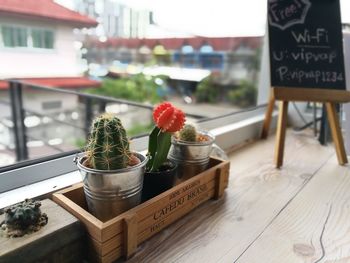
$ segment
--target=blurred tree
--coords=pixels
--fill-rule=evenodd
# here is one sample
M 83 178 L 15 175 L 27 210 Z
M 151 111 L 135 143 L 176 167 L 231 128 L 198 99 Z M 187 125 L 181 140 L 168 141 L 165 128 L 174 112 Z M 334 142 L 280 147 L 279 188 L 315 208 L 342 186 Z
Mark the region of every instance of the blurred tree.
M 139 102 L 149 102 L 153 104 L 159 102 L 162 98 L 157 94 L 157 90 L 160 86 L 155 80 L 160 77 L 148 77 L 142 74 L 138 74 L 133 76 L 127 77 L 123 77 L 118 79 L 106 78 L 104 79 L 101 87 L 97 88 L 89 89 L 87 92 L 100 95 L 123 99 Z M 164 78 L 162 76 L 159 78 Z
M 233 90 L 229 91 L 228 96 L 231 103 L 238 106 L 243 107 L 255 106 L 256 104 L 257 94 L 257 90 L 254 84 L 253 83 L 246 80 L 243 80 L 237 88 L 236 86 Z
M 199 102 L 206 102 L 213 103 L 217 102 L 219 97 L 219 93 L 216 86 L 215 85 L 211 76 L 208 76 L 208 77 L 204 79 L 198 84 L 195 94 L 196 100 Z

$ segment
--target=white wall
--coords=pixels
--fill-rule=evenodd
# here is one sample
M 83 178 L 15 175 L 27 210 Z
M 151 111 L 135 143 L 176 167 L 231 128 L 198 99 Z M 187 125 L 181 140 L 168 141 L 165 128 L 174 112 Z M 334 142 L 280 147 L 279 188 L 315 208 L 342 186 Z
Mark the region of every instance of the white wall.
M 74 41 L 73 28 L 63 25 L 38 21 L 27 21 L 10 18 L 0 17 L 0 25 L 6 24 L 33 27 L 37 27 L 51 29 L 55 30 L 55 38 L 54 49 L 40 49 L 18 48 L 10 48 L 0 47 L 0 79 L 8 78 L 29 77 L 60 77 L 77 76 L 81 75 L 78 64 L 78 56 L 74 46 Z
M 350 91 L 350 31 L 345 31 L 347 32 L 343 32 L 344 40 L 344 53 L 346 82 L 347 90 Z M 343 104 L 345 115 L 345 144 L 347 155 L 350 155 L 350 103 L 345 103 L 347 104 Z

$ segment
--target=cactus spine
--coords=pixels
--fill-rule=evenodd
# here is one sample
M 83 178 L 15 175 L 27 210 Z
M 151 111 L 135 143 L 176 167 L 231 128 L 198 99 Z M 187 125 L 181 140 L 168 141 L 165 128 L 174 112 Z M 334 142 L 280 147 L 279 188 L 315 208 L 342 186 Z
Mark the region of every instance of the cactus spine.
M 196 142 L 197 140 L 197 133 L 196 128 L 192 125 L 188 124 L 187 123 L 179 133 L 179 139 L 183 141 L 192 142 Z
M 91 168 L 102 170 L 113 170 L 126 168 L 131 157 L 129 146 L 129 141 L 126 135 L 126 132 L 120 120 L 115 116 L 108 114 L 103 114 L 95 120 L 93 124 L 89 142 L 87 148 L 88 163 Z

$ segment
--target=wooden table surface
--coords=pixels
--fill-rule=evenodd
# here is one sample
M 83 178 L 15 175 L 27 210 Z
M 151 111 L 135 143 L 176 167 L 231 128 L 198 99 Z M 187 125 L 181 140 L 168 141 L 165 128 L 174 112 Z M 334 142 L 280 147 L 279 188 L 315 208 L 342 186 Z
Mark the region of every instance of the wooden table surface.
M 284 166 L 279 170 L 273 166 L 274 137 L 253 143 L 230 155 L 231 163 L 230 182 L 223 199 L 216 201 L 209 201 L 194 210 L 189 214 L 141 245 L 134 256 L 127 262 L 209 262 L 273 263 L 304 262 L 334 262 L 341 263 L 350 262 L 350 175 L 349 166 L 338 166 L 333 146 L 320 146 L 317 140 L 309 133 L 296 133 L 290 130 L 287 133 Z

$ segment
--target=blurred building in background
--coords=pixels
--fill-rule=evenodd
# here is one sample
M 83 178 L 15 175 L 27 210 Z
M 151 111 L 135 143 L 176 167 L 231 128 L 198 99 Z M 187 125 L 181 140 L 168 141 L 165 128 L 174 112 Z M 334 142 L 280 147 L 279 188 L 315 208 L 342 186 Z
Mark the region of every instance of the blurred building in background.
M 95 64 L 104 65 L 108 67 L 112 66 L 134 64 L 134 65 L 163 66 L 167 66 L 188 69 L 205 69 L 220 76 L 220 82 L 226 85 L 231 84 L 238 84 L 241 80 L 246 79 L 254 81 L 257 73 L 257 60 L 260 56 L 259 52 L 262 42 L 262 37 L 231 37 L 215 38 L 201 37 L 145 39 L 147 38 L 110 38 L 103 42 L 95 37 L 90 37 L 84 42 L 83 47 L 85 50 L 84 58 L 91 64 Z
M 0 0 L 0 91 L 8 88 L 8 84 L 4 79 L 20 79 L 33 84 L 44 85 L 50 87 L 70 88 L 78 89 L 98 86 L 99 83 L 83 77 L 83 71 L 80 66 L 81 60 L 79 56 L 79 47 L 75 46 L 75 37 L 73 33 L 73 28 L 81 28 L 94 27 L 98 24 L 96 20 L 80 14 L 57 4 L 50 0 L 25 0 L 27 1 L 15 0 L 10 1 L 4 0 Z M 36 96 L 36 100 L 29 100 L 37 110 L 38 105 L 42 107 L 39 111 L 45 111 L 48 105 L 54 105 L 62 111 L 62 106 L 68 104 L 64 102 L 64 97 L 63 93 L 61 98 L 56 98 L 50 102 L 47 96 Z M 72 108 L 75 105 L 70 104 Z
M 97 26 L 97 21 L 57 4 L 50 0 L 0 0 L 0 131 L 0 157 L 5 156 L 1 162 L 13 162 L 14 134 L 14 123 L 12 117 L 11 108 L 20 106 L 10 103 L 10 92 L 8 79 L 18 79 L 32 85 L 39 85 L 51 88 L 78 89 L 101 86 L 99 82 L 83 77 L 83 70 L 81 66 L 80 47 L 75 41 L 74 28 L 89 28 Z M 53 153 L 57 152 L 53 145 L 60 146 L 65 150 L 74 148 L 67 144 L 65 140 L 78 131 L 72 127 L 67 126 L 63 129 L 57 126 L 53 119 L 58 118 L 67 123 L 76 123 L 79 105 L 78 97 L 63 93 L 59 94 L 44 90 L 27 88 L 22 91 L 21 98 L 25 113 L 24 120 L 27 136 L 27 144 L 32 157 L 41 156 L 45 153 Z M 86 136 L 81 131 L 79 136 Z
M 226 114 L 244 107 L 255 105 L 256 95 L 255 85 L 258 73 L 259 50 L 263 39 L 259 37 L 200 37 L 189 33 L 163 28 L 153 21 L 153 13 L 147 10 L 128 7 L 126 1 L 109 0 L 0 0 L 0 166 L 22 160 L 35 158 L 76 149 L 84 145 L 92 117 L 105 111 L 117 114 L 123 120 L 128 131 L 135 136 L 149 131 L 152 126 L 151 105 L 165 99 L 180 106 L 194 118 L 207 117 L 214 117 L 220 114 Z M 18 79 L 24 82 L 10 89 L 7 79 Z M 97 89 L 84 90 L 84 94 L 77 94 L 66 89 L 78 90 L 97 86 Z M 94 94 L 123 100 L 105 101 Z M 22 129 L 16 128 L 16 120 L 20 120 Z M 13 90 L 21 90 L 16 95 Z M 66 90 L 54 90 L 59 87 Z M 70 9 L 59 4 L 67 5 Z
M 0 0 L 0 28 L 1 32 L 0 43 L 0 79 L 6 78 L 37 77 L 70 77 L 82 75 L 77 49 L 74 44 L 75 40 L 73 32 L 73 28 L 93 27 L 97 26 L 97 21 L 65 8 L 49 0 L 11 0 L 13 1 Z
M 108 38 L 114 38 L 118 37 L 123 38 L 144 38 L 147 32 L 147 28 L 153 23 L 152 18 L 152 12 L 140 9 L 140 10 L 131 8 L 117 1 L 109 0 L 74 0 L 74 6 L 76 11 L 94 18 L 100 23 L 95 29 L 88 30 L 89 35 L 104 36 Z

